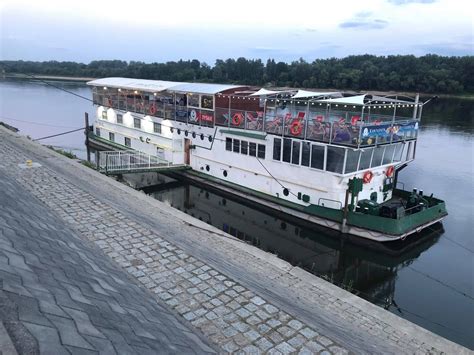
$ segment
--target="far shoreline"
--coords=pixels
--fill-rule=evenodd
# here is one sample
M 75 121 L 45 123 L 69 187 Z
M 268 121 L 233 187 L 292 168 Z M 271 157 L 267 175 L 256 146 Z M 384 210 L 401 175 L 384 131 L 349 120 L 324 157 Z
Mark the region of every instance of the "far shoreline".
M 69 82 L 67 81 L 78 82 L 84 82 L 84 83 L 100 78 L 88 77 L 60 76 L 50 75 L 32 75 L 35 77 L 31 77 L 27 75 L 18 73 L 7 73 L 0 77 L 0 81 L 7 78 L 14 79 L 41 80 L 60 81 Z M 469 100 L 474 100 L 474 94 L 457 94 L 435 93 L 424 93 L 420 92 L 419 95 L 423 97 L 437 96 L 441 98 L 449 98 Z M 402 95 L 413 96 L 417 94 L 416 92 L 392 91 L 379 91 L 361 90 L 359 91 L 351 89 L 342 89 L 345 91 L 362 92 L 360 93 L 368 92 L 379 95 Z M 311 90 L 320 91 L 324 90 L 333 91 L 341 91 L 341 89 L 327 88 L 305 88 L 305 90 Z

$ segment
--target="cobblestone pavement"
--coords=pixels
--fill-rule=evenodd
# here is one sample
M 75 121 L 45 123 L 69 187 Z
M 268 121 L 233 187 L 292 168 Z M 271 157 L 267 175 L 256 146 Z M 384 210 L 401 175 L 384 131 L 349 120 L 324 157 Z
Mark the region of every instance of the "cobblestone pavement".
M 343 345 L 330 334 L 322 333 L 319 327 L 307 321 L 310 317 L 293 315 L 264 294 L 232 277 L 185 251 L 170 241 L 172 236 L 161 236 L 159 227 L 152 230 L 118 209 L 74 185 L 74 181 L 68 180 L 44 166 L 35 168 L 22 169 L 17 166 L 28 158 L 11 139 L 0 139 L 0 156 L 3 164 L 17 181 L 51 209 L 58 216 L 99 247 L 108 256 L 200 331 L 224 352 L 231 352 L 242 350 L 247 353 L 302 353 L 341 354 L 349 352 L 350 340 Z M 354 330 L 354 340 L 363 332 L 368 343 L 384 344 L 377 348 L 367 345 L 366 352 L 418 353 L 442 353 L 432 344 L 428 344 L 362 311 L 350 303 L 324 292 L 315 281 L 308 281 L 308 276 L 294 270 L 281 277 L 268 269 L 268 275 L 273 281 L 281 283 L 291 292 L 295 292 L 295 301 L 301 297 L 321 305 L 347 324 L 347 332 Z M 249 264 L 262 261 L 252 257 L 251 251 L 242 256 L 241 261 L 248 259 Z M 245 268 L 246 264 L 242 262 L 241 267 Z
M 147 292 L 129 279 L 124 271 L 114 265 L 95 247 L 88 245 L 38 201 L 8 177 L 0 173 L 0 318 L 19 353 L 67 354 L 72 353 L 93 354 L 98 352 L 108 354 L 117 352 L 130 354 L 181 353 L 201 353 L 214 351 L 207 346 L 162 305 L 158 304 Z

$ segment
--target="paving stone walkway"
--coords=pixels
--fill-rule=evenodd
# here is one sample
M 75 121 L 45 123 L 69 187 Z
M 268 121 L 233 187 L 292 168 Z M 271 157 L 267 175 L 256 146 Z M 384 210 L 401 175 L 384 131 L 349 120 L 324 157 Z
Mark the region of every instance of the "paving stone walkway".
M 67 354 L 71 353 L 92 354 L 100 352 L 106 354 L 121 353 L 125 354 L 188 353 L 214 352 L 212 348 L 208 346 L 168 310 L 157 302 L 150 294 L 128 278 L 126 273 L 115 265 L 96 248 L 86 243 L 47 208 L 23 189 L 19 184 L 4 174 L 0 174 L 0 319 L 19 353 Z
M 72 182 L 44 166 L 33 168 L 22 168 L 17 165 L 29 158 L 9 139 L 1 140 L 5 133 L 0 132 L 0 155 L 1 161 L 0 172 L 7 172 L 34 196 L 45 204 L 57 216 L 101 249 L 103 253 L 113 260 L 168 306 L 188 321 L 222 352 L 268 353 L 333 354 L 349 353 L 348 343 L 342 344 L 331 335 L 322 333 L 313 325 L 283 309 L 264 294 L 259 293 L 184 250 L 160 234 L 160 228 L 152 230 L 100 199 L 83 190 Z M 348 303 L 325 293 L 313 284 L 308 286 L 314 299 L 343 316 L 348 323 L 363 327 L 367 334 L 367 338 L 381 339 L 395 353 L 442 353 L 436 347 L 418 340 L 374 318 Z M 87 294 L 79 287 L 68 286 L 67 293 L 83 301 L 87 300 Z M 82 265 L 97 273 L 101 269 L 96 266 L 95 259 L 87 256 L 82 258 Z M 70 312 L 69 317 L 75 319 L 86 319 L 85 314 Z M 154 336 L 154 332 L 145 328 L 145 344 L 150 342 L 146 335 Z M 209 348 L 193 348 L 209 352 Z M 87 291 L 96 292 L 91 285 Z M 126 344 L 140 345 L 127 340 Z M 286 277 L 277 281 L 288 282 Z M 296 285 L 296 281 L 286 286 Z

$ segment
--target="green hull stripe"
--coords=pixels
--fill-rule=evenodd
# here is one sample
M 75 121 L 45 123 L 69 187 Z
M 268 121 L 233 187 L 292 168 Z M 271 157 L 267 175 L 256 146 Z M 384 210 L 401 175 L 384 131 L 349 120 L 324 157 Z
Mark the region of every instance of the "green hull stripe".
M 94 140 L 101 143 L 120 150 L 132 150 L 132 148 L 106 139 L 98 136 L 91 132 L 89 132 L 89 138 L 90 140 Z
M 415 229 L 420 226 L 448 215 L 444 201 L 434 198 L 431 199 L 437 204 L 423 211 L 402 217 L 404 218 L 394 219 L 354 212 L 348 212 L 348 225 L 359 227 L 363 229 L 375 231 L 394 236 L 402 235 Z M 279 198 L 236 184 L 192 170 L 185 173 L 192 175 L 244 192 L 262 199 L 276 203 L 289 208 L 322 218 L 341 223 L 343 219 L 343 210 L 334 209 L 316 205 L 302 206 L 286 200 Z M 407 198 L 411 192 L 399 190 L 395 190 L 394 194 Z

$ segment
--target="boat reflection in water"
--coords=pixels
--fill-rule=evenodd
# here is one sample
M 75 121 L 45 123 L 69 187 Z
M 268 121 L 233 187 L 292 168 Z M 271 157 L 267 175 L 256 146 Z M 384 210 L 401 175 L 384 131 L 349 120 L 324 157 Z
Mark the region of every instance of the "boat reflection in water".
M 408 241 L 400 241 L 389 243 L 380 243 L 363 240 L 363 245 L 354 243 L 361 242 L 361 238 L 342 237 L 337 232 L 313 225 L 304 225 L 302 221 L 292 221 L 262 210 L 260 205 L 251 207 L 247 200 L 237 201 L 231 196 L 192 185 L 186 182 L 155 174 L 150 178 L 143 178 L 138 183 L 146 185 L 160 183 L 143 189 L 146 193 L 163 202 L 196 218 L 214 226 L 240 239 L 261 249 L 274 254 L 295 266 L 303 268 L 380 306 L 396 311 L 396 304 L 393 299 L 398 271 L 409 265 L 423 252 L 436 243 L 443 230 L 441 224 L 434 225 L 427 231 L 423 231 Z

